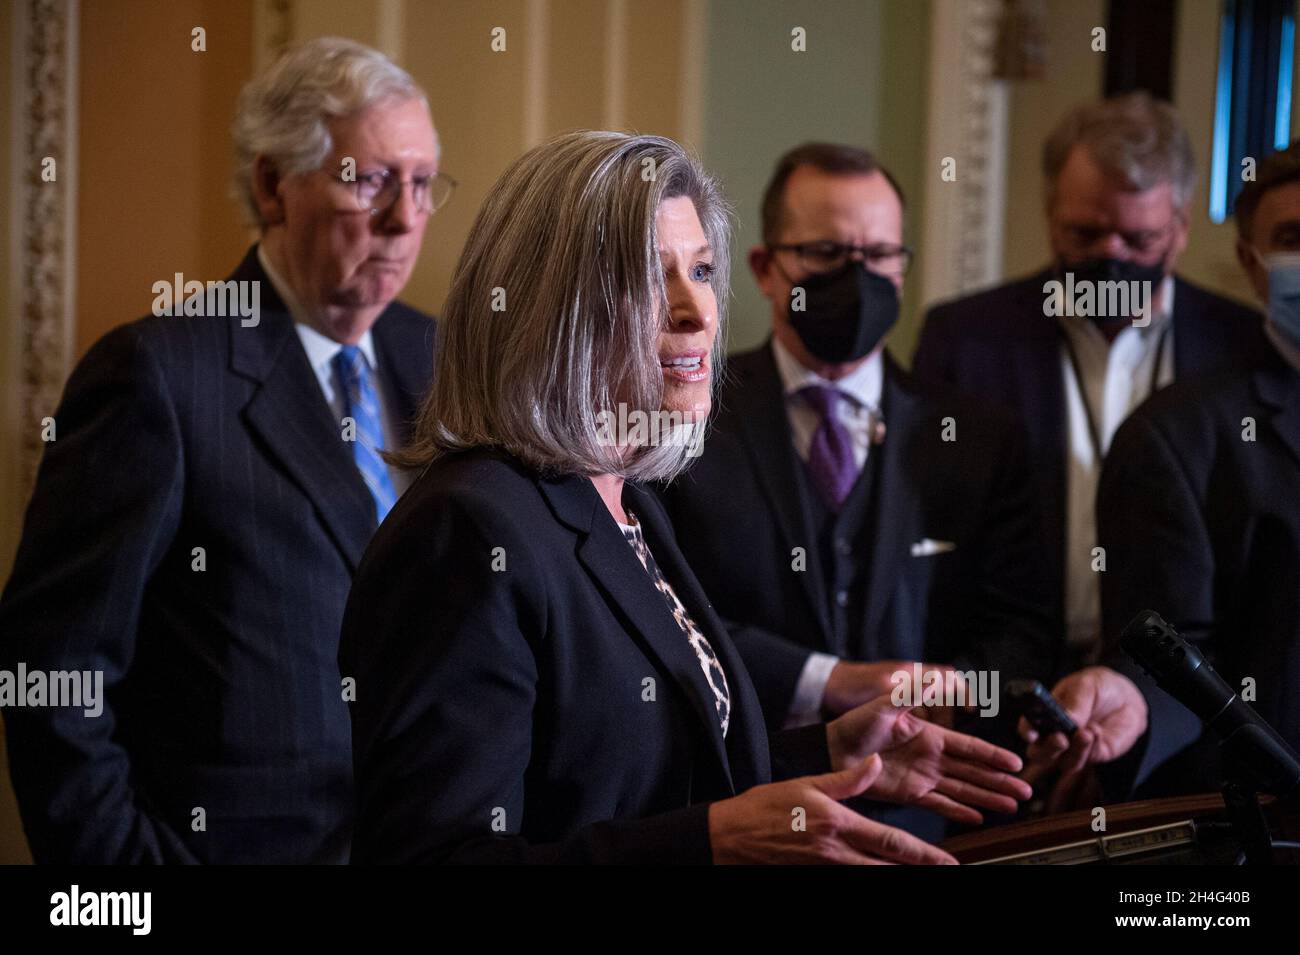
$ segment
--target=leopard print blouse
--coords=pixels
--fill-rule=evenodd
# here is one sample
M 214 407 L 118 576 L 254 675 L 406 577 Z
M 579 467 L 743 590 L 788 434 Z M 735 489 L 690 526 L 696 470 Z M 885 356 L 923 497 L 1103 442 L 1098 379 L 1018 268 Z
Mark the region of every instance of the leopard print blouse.
M 664 597 L 670 611 L 694 651 L 712 692 L 723 735 L 728 732 L 730 713 L 730 693 L 725 673 L 713 649 L 677 596 L 655 561 L 649 549 L 636 516 L 628 510 L 629 525 L 620 523 L 623 533 L 652 580 L 656 588 Z

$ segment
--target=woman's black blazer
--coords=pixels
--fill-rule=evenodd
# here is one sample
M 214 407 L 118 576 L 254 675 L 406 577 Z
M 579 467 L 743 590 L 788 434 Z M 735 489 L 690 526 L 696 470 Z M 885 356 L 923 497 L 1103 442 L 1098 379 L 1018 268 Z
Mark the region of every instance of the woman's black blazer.
M 728 678 L 732 708 L 726 740 L 697 657 L 589 479 L 579 476 L 541 477 L 507 454 L 482 448 L 441 458 L 419 477 L 384 521 L 361 562 L 348 601 L 338 659 L 352 720 L 357 803 L 352 853 L 353 862 L 710 862 L 706 804 L 776 778 L 830 770 L 823 726 L 774 735 L 771 750 L 755 693 L 739 656 L 680 552 L 658 500 L 638 486 L 626 484 L 623 503 L 637 515 L 656 561 L 715 650 Z

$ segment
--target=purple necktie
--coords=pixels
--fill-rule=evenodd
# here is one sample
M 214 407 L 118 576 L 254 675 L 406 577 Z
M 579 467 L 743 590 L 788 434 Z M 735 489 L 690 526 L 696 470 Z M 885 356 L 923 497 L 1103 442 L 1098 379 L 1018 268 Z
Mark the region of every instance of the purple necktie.
M 858 477 L 850 435 L 837 414 L 839 402 L 845 396 L 835 388 L 826 386 L 811 386 L 800 390 L 800 394 L 819 415 L 820 422 L 813 435 L 809 453 L 808 464 L 812 478 L 829 506 L 838 512 Z

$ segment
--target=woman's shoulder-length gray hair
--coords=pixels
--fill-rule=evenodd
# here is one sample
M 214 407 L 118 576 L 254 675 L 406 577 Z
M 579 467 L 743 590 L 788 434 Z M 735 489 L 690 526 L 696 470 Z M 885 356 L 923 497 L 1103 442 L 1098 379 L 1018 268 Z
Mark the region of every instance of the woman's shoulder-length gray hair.
M 677 143 L 662 137 L 583 130 L 562 135 L 528 151 L 493 186 L 478 213 L 461 256 L 440 321 L 434 381 L 419 418 L 411 446 L 394 459 L 409 467 L 422 467 L 446 453 L 482 445 L 503 448 L 540 473 L 617 474 L 633 480 L 667 480 L 679 474 L 697 453 L 705 422 L 649 432 L 659 440 L 610 441 L 610 420 L 659 419 L 664 386 L 657 342 L 668 318 L 667 297 L 655 220 L 661 202 L 678 196 L 691 198 L 713 255 L 713 286 L 718 308 L 718 330 L 711 357 L 713 387 L 721 378 L 729 270 L 730 212 L 714 179 Z
M 284 177 L 319 169 L 333 147 L 328 121 L 348 117 L 390 98 L 428 100 L 414 78 L 379 51 L 352 40 L 335 37 L 316 38 L 285 51 L 268 69 L 247 83 L 241 92 L 232 129 L 235 156 L 231 190 L 256 225 L 263 225 L 253 190 L 253 165 L 258 154 L 269 156 Z

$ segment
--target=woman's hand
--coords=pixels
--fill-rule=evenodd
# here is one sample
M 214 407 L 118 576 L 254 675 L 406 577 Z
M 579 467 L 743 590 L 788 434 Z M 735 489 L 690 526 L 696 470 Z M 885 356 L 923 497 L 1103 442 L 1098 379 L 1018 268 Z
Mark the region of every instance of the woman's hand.
M 708 820 L 714 864 L 756 863 L 873 864 L 957 864 L 947 853 L 903 831 L 866 818 L 838 802 L 862 793 L 882 774 L 882 761 L 873 756 L 841 771 L 753 787 L 738 796 L 710 804 Z
M 1021 760 L 1013 753 L 982 740 L 919 718 L 910 708 L 893 706 L 888 697 L 860 706 L 827 725 L 832 766 L 838 770 L 856 765 L 876 752 L 882 759 L 882 771 L 864 791 L 866 797 L 893 803 L 916 805 L 961 823 L 977 825 L 984 820 L 977 807 L 1001 813 L 1015 813 L 1018 801 L 1031 797 L 1032 787 L 1012 774 L 1021 770 Z

